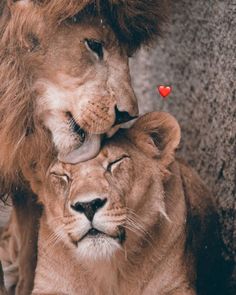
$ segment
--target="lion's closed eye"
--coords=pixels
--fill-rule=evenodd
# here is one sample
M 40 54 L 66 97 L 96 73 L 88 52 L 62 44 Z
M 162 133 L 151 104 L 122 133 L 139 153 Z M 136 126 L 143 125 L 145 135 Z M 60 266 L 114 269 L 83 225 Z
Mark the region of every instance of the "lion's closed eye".
M 70 179 L 68 175 L 66 174 L 61 175 L 53 172 L 49 174 L 51 175 L 50 176 L 54 178 L 55 179 L 57 179 L 67 184 L 68 184 Z
M 64 194 L 64 193 L 68 188 L 70 181 L 70 177 L 66 174 L 58 174 L 54 172 L 51 172 L 50 175 L 50 180 L 51 188 L 56 192 L 60 194 Z
M 130 158 L 128 155 L 123 155 L 118 158 L 108 163 L 106 170 L 111 173 L 113 173 L 113 172 L 125 159 Z

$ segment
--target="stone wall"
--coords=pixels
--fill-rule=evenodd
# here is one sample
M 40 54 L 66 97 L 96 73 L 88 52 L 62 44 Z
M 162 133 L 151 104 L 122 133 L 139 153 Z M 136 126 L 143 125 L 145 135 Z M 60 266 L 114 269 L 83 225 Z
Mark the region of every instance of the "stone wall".
M 235 216 L 236 204 L 235 176 L 236 168 L 236 146 L 235 142 L 236 134 L 236 0 L 181 0 L 172 2 L 170 24 L 166 31 L 165 38 L 159 41 L 153 50 L 144 50 L 131 60 L 133 84 L 140 102 L 140 111 L 161 110 L 167 111 L 175 115 L 179 121 L 182 128 L 182 141 L 180 152 L 199 173 L 213 191 L 218 204 L 222 227 L 222 233 L 227 249 L 224 254 L 231 259 L 235 259 L 236 243 L 236 220 Z M 156 86 L 162 84 L 170 84 L 173 89 L 171 94 L 166 100 L 162 100 L 160 96 L 156 91 Z

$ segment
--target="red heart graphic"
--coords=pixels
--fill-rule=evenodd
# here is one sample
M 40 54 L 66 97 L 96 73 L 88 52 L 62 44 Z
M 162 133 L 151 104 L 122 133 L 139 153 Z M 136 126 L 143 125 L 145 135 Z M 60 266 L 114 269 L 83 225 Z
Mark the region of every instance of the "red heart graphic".
M 170 94 L 172 90 L 171 86 L 166 86 L 162 85 L 158 87 L 159 92 L 162 97 L 166 97 Z

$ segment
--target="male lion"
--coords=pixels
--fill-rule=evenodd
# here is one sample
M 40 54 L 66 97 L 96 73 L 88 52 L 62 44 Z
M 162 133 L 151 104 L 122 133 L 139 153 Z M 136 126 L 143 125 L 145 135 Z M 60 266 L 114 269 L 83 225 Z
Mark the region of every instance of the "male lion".
M 97 157 L 91 160 L 75 165 L 65 164 L 57 161 L 51 165 L 46 175 L 40 175 L 41 182 L 32 178 L 31 184 L 44 208 L 40 224 L 38 248 L 39 253 L 33 294 L 103 295 L 108 294 L 118 295 L 135 294 L 154 295 L 226 294 L 226 289 L 215 288 L 218 258 L 216 234 L 215 230 L 216 220 L 215 208 L 210 193 L 194 171 L 181 161 L 175 158 L 175 152 L 180 140 L 180 129 L 176 120 L 170 114 L 154 112 L 141 117 L 130 130 L 121 130 L 112 138 L 106 141 Z M 212 257 L 216 263 L 213 269 L 210 263 Z M 212 287 L 215 292 L 209 292 Z M 203 283 L 199 280 L 203 278 Z
M 128 63 L 128 57 L 142 45 L 159 33 L 161 25 L 165 17 L 165 0 L 126 0 L 33 0 L 0 0 L 0 170 L 1 196 L 11 193 L 21 234 L 20 243 L 21 247 L 19 256 L 20 276 L 16 294 L 27 295 L 32 287 L 32 271 L 35 253 L 35 243 L 37 235 L 37 220 L 40 213 L 35 204 L 35 200 L 29 187 L 28 180 L 36 173 L 45 173 L 53 158 L 58 157 L 62 162 L 76 163 L 93 157 L 98 153 L 102 134 L 114 134 L 118 125 L 135 117 L 138 112 L 137 102 L 131 86 Z

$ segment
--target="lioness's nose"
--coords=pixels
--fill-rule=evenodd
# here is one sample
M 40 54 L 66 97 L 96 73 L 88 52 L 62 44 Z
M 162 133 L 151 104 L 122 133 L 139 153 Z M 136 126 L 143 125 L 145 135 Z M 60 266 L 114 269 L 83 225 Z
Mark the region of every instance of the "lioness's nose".
M 124 111 L 120 111 L 116 105 L 115 108 L 115 121 L 114 125 L 118 125 L 129 121 L 133 119 L 137 118 L 137 116 L 131 116 L 128 112 Z
M 95 199 L 90 202 L 76 202 L 76 203 L 71 205 L 71 208 L 77 212 L 84 213 L 90 222 L 91 221 L 92 221 L 95 214 L 98 210 L 104 206 L 107 200 L 106 198 L 104 199 L 96 198 L 98 199 Z

